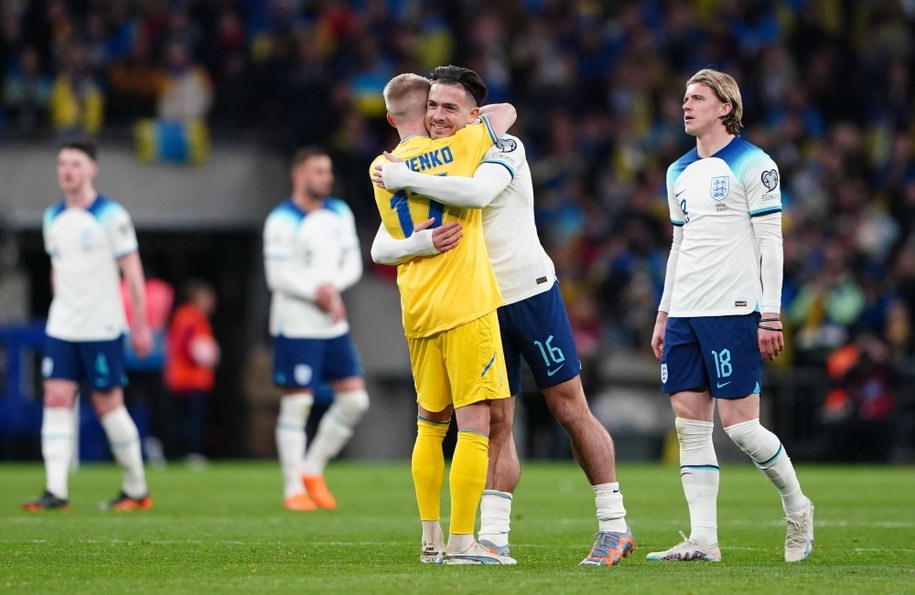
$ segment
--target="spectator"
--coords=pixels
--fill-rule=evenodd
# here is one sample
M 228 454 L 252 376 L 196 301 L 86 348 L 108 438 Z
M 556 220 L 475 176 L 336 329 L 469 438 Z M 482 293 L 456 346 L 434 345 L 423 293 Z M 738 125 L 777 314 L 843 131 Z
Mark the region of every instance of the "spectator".
M 90 66 L 87 60 L 84 47 L 79 42 L 72 42 L 67 48 L 62 58 L 61 70 L 55 80 L 51 91 L 50 104 L 51 125 L 60 137 L 69 137 L 85 135 L 94 136 L 100 131 L 103 121 L 104 96 L 101 89 L 91 72 Z
M 155 59 L 147 36 L 141 32 L 134 38 L 128 55 L 114 62 L 110 67 L 109 112 L 112 118 L 124 123 L 132 123 L 135 119 L 152 117 L 156 112 L 156 102 L 159 91 L 164 83 L 164 73 Z
M 33 46 L 28 46 L 22 49 L 18 63 L 7 75 L 3 88 L 3 102 L 7 112 L 7 116 L 16 132 L 28 135 L 37 132 L 46 116 L 51 93 L 52 78 L 42 71 L 39 54 Z
M 173 40 L 167 43 L 165 50 L 165 69 L 164 80 L 157 99 L 157 114 L 160 119 L 171 122 L 186 122 L 206 119 L 212 100 L 212 92 L 210 78 L 204 69 L 193 61 L 189 45 L 181 41 Z

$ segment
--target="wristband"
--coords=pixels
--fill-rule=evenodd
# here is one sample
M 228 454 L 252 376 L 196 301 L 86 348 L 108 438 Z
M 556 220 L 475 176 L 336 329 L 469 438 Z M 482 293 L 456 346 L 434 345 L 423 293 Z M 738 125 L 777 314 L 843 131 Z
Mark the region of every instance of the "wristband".
M 776 319 L 768 318 L 770 319 L 762 319 L 758 322 L 780 322 L 782 321 L 778 318 L 774 318 Z
M 771 327 L 763 326 L 761 325 L 757 327 L 760 329 L 778 332 L 783 332 L 783 329 Z

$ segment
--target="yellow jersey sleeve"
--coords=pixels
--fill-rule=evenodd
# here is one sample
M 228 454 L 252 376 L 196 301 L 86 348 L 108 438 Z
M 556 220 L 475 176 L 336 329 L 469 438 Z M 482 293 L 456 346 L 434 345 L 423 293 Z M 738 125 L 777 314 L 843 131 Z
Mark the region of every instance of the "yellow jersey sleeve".
M 406 337 L 425 337 L 468 323 L 498 308 L 503 302 L 484 242 L 482 226 L 482 210 L 451 207 L 407 190 L 391 192 L 373 185 L 376 204 L 385 228 L 395 239 L 412 236 L 414 224 L 430 218 L 436 219 L 433 228 L 452 221 L 461 222 L 463 229 L 463 238 L 456 248 L 442 254 L 428 257 L 419 257 L 398 266 L 398 285 L 400 289 L 404 328 Z M 479 124 L 468 125 L 453 136 L 435 140 L 417 135 L 403 139 L 394 151 L 412 170 L 432 175 L 454 175 L 471 177 L 486 152 L 497 140 L 485 116 Z M 372 168 L 385 158 L 379 157 L 372 163 Z

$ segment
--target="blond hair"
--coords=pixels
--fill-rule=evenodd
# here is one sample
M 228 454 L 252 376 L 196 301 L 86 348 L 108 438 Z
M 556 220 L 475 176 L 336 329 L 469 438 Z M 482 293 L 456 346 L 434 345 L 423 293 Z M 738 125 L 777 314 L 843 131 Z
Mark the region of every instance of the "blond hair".
M 426 104 L 431 83 L 427 78 L 411 73 L 404 73 L 391 79 L 384 88 L 383 93 L 386 108 L 392 119 L 397 123 L 412 118 L 423 117 L 426 110 Z
M 696 83 L 706 85 L 714 91 L 719 100 L 732 106 L 732 110 L 721 119 L 728 133 L 738 136 L 740 128 L 743 126 L 742 121 L 743 110 L 741 96 L 738 84 L 733 77 L 725 73 L 712 69 L 702 69 L 696 73 L 687 81 L 686 86 Z

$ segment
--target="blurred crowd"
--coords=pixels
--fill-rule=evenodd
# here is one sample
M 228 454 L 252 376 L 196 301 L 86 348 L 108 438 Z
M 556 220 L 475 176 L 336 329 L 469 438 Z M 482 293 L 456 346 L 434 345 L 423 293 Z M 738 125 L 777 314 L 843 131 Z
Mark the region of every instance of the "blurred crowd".
M 915 4 L 909 0 L 602 0 L 516 0 L 460 2 L 397 0 L 3 0 L 0 30 L 3 135 L 100 134 L 143 118 L 170 120 L 205 119 L 214 131 L 242 129 L 256 134 L 267 147 L 286 152 L 302 144 L 323 144 L 334 151 L 339 193 L 353 205 L 367 245 L 378 222 L 365 174 L 372 157 L 398 141 L 385 121 L 381 89 L 393 75 L 409 71 L 425 73 L 438 64 L 454 63 L 477 69 L 489 86 L 489 101 L 512 101 L 520 116 L 513 131 L 525 141 L 536 185 L 538 226 L 556 264 L 584 356 L 620 349 L 647 352 L 671 236 L 664 192 L 666 166 L 694 144 L 683 132 L 680 106 L 686 78 L 707 65 L 733 74 L 741 85 L 745 109 L 743 137 L 763 147 L 779 164 L 786 205 L 784 314 L 791 348 L 783 364 L 824 366 L 837 349 L 857 344 L 887 370 L 903 370 L 915 360 Z

